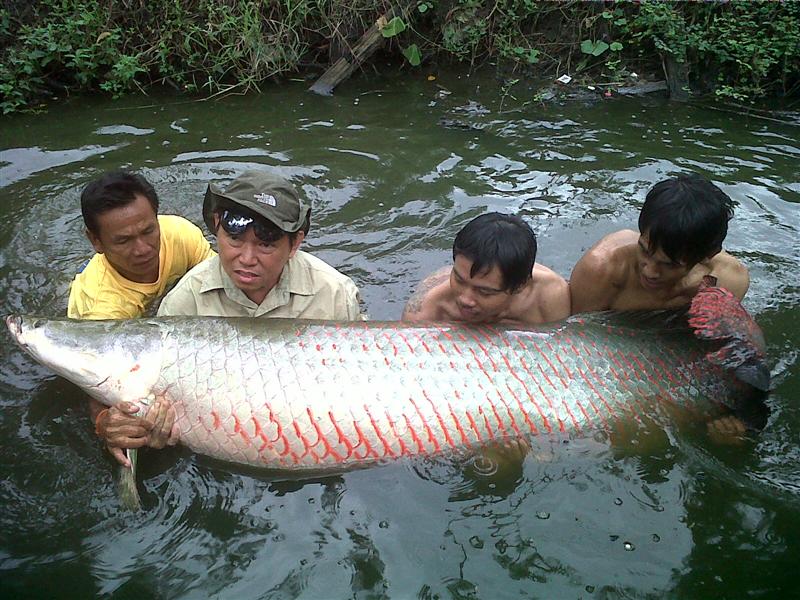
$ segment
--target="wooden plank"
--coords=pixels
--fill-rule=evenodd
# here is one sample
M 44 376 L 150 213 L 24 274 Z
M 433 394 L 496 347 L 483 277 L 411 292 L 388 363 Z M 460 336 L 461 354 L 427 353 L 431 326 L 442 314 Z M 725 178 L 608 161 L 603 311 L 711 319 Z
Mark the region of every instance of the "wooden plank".
M 367 59 L 383 44 L 385 39 L 381 32 L 382 27 L 397 13 L 396 9 L 391 9 L 382 16 L 364 33 L 359 41 L 349 54 L 339 59 L 324 72 L 322 76 L 308 89 L 311 91 L 323 95 L 332 95 L 333 89 L 340 83 L 346 79 Z

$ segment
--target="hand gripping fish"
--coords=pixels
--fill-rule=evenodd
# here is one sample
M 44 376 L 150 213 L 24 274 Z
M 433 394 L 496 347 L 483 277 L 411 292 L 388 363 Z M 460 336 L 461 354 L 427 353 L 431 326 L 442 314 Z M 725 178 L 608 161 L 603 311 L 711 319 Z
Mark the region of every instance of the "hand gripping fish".
M 180 441 L 192 450 L 222 460 L 278 469 L 327 471 L 396 458 L 475 449 L 512 438 L 546 434 L 568 436 L 611 427 L 620 420 L 636 420 L 664 403 L 711 416 L 721 403 L 733 407 L 769 386 L 763 338 L 757 325 L 728 291 L 707 287 L 697 294 L 688 312 L 577 314 L 563 322 L 526 329 L 450 324 L 411 325 L 398 322 L 333 322 L 272 319 L 168 318 L 121 321 L 77 321 L 8 316 L 7 325 L 19 345 L 33 357 L 110 407 L 126 400 L 143 404 L 163 393 L 175 407 Z

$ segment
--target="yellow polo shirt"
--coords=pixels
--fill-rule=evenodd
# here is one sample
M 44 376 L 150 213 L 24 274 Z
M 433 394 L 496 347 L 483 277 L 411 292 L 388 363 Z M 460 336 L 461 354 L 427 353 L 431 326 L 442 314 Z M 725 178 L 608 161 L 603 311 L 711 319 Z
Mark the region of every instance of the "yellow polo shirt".
M 158 310 L 158 316 L 199 316 L 297 318 L 339 320 L 347 321 L 363 319 L 360 307 L 358 289 L 352 280 L 321 260 L 305 252 L 298 251 L 287 263 L 278 282 L 261 303 L 257 304 L 248 298 L 232 281 L 222 267 L 219 257 L 215 256 L 192 269 L 164 298 Z
M 67 313 L 68 317 L 78 319 L 125 319 L 141 317 L 152 302 L 159 297 L 177 280 L 193 267 L 215 254 L 199 228 L 184 218 L 172 215 L 159 215 L 160 236 L 159 271 L 158 280 L 152 283 L 135 283 L 120 275 L 108 261 L 104 254 L 95 254 L 84 269 L 76 275 L 71 285 Z

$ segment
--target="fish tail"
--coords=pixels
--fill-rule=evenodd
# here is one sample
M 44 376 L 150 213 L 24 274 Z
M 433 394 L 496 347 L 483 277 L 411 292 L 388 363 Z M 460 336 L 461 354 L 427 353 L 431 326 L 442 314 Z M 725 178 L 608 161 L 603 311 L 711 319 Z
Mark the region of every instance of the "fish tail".
M 733 372 L 738 379 L 763 392 L 769 391 L 770 381 L 770 373 L 766 361 L 766 347 L 762 331 L 735 296 L 725 288 L 711 286 L 706 284 L 701 286 L 691 303 L 688 322 L 697 338 L 720 342 L 721 347 L 707 354 L 707 358 L 714 364 Z
M 137 511 L 142 508 L 136 482 L 136 469 L 138 458 L 138 453 L 136 449 L 127 449 L 127 454 L 131 464 L 130 468 L 120 466 L 117 484 L 117 489 L 121 504 L 126 510 Z

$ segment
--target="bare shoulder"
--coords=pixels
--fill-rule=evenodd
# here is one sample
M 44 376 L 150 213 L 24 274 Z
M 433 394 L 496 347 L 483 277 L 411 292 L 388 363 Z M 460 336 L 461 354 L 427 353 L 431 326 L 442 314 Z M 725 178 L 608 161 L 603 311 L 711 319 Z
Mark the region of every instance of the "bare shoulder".
M 741 300 L 747 292 L 750 283 L 748 270 L 738 259 L 724 251 L 722 251 L 709 260 L 710 274 L 717 278 L 718 285 L 727 289 L 733 293 L 737 298 Z
M 536 290 L 537 302 L 544 322 L 556 321 L 567 317 L 570 313 L 571 302 L 569 285 L 563 277 L 549 268 L 538 263 L 534 265 L 533 278 L 533 284 Z
M 612 274 L 624 263 L 627 250 L 638 242 L 639 233 L 632 230 L 622 230 L 605 236 L 589 249 L 578 262 L 575 266 L 584 265 L 595 269 L 600 268 L 605 274 Z
M 445 299 L 449 290 L 449 278 L 451 270 L 451 266 L 445 266 L 424 278 L 406 303 L 401 319 L 405 321 L 415 321 L 436 320 L 441 314 L 440 305 Z
M 605 236 L 585 253 L 576 264 L 571 273 L 569 283 L 572 300 L 572 313 L 594 310 L 602 310 L 609 307 L 614 295 L 626 284 L 639 234 L 632 230 L 623 230 Z

